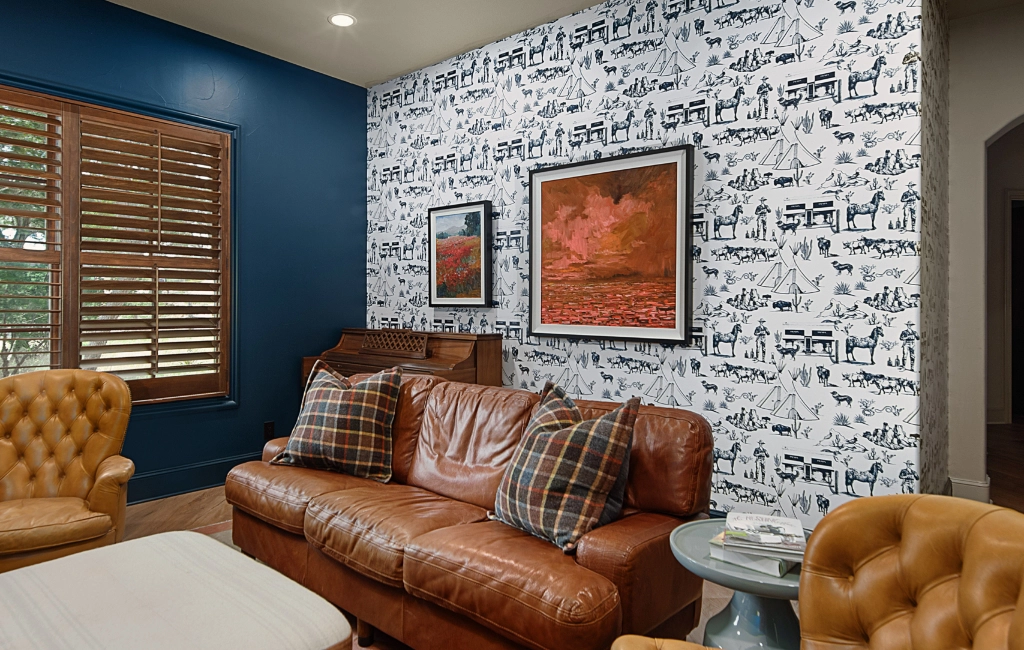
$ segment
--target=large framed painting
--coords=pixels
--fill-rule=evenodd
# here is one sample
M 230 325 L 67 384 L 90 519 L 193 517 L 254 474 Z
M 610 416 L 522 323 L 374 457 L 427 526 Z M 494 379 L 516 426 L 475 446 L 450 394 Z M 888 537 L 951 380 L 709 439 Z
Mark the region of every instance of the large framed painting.
M 688 145 L 649 152 L 534 170 L 530 174 L 531 229 L 530 234 L 530 334 L 594 338 L 618 338 L 687 343 L 691 318 L 690 222 L 693 202 L 693 147 Z
M 430 307 L 490 307 L 492 298 L 491 285 L 491 204 L 488 200 L 479 202 L 432 208 L 428 212 L 428 240 L 430 284 L 429 303 Z

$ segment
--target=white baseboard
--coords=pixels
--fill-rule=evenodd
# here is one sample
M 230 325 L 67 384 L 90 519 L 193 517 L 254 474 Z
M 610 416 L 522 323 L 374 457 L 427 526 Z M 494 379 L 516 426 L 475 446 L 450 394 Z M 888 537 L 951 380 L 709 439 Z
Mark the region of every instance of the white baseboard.
M 953 496 L 982 502 L 989 503 L 990 501 L 989 493 L 990 483 L 989 477 L 986 475 L 984 482 L 974 480 L 950 477 Z

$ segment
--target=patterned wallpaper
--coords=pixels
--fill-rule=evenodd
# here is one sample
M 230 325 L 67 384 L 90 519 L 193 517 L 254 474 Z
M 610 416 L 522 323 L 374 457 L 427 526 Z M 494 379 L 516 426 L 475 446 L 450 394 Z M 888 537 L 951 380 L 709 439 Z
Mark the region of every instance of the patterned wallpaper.
M 949 21 L 945 2 L 941 0 L 926 0 L 923 13 L 922 53 L 923 59 L 922 117 L 924 138 L 922 145 L 924 160 L 922 171 L 923 188 L 921 249 L 922 261 L 921 278 L 927 300 L 922 305 L 921 321 L 922 327 L 921 426 L 928 434 L 922 437 L 920 491 L 928 493 L 943 493 L 947 492 L 949 434 L 948 411 L 949 283 Z
M 373 88 L 368 97 L 368 326 L 504 333 L 504 384 L 538 392 L 548 378 L 559 382 L 577 397 L 618 401 L 637 394 L 647 403 L 695 410 L 711 421 L 716 441 L 713 507 L 798 516 L 811 526 L 832 507 L 857 496 L 917 490 L 919 479 L 921 148 L 921 0 L 610 0 L 602 4 Z M 686 143 L 697 146 L 693 263 L 695 344 L 690 347 L 617 341 L 584 341 L 528 336 L 528 171 L 540 166 L 587 160 Z M 427 305 L 426 209 L 480 199 L 494 202 L 495 301 L 492 309 L 430 309 Z

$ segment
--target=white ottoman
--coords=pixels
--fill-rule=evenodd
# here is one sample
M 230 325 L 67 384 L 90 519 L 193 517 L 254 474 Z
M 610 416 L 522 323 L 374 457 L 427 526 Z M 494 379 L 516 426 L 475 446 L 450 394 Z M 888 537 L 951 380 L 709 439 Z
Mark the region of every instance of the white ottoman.
M 351 647 L 349 624 L 340 611 L 324 599 L 277 572 L 204 535 L 190 532 L 172 532 L 104 547 L 0 574 L 0 648 L 7 650 L 113 650 L 146 648 L 150 650 L 187 650 L 243 648 L 247 650 L 318 650 Z

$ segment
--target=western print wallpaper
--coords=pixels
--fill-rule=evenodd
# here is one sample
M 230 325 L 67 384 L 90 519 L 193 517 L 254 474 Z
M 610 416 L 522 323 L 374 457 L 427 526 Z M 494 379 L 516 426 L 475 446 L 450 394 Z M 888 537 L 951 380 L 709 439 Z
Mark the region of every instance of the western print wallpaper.
M 921 0 L 610 0 L 600 5 L 375 87 L 368 93 L 368 326 L 504 334 L 504 384 L 537 392 L 551 379 L 579 398 L 619 401 L 638 395 L 648 404 L 692 409 L 710 420 L 716 441 L 713 508 L 794 515 L 810 526 L 840 502 L 866 495 L 916 491 L 919 481 L 921 146 Z M 696 147 L 694 241 L 688 256 L 693 268 L 694 338 L 691 346 L 529 336 L 529 170 L 679 145 Z M 479 200 L 491 200 L 494 268 L 493 308 L 435 309 L 428 308 L 427 209 Z

